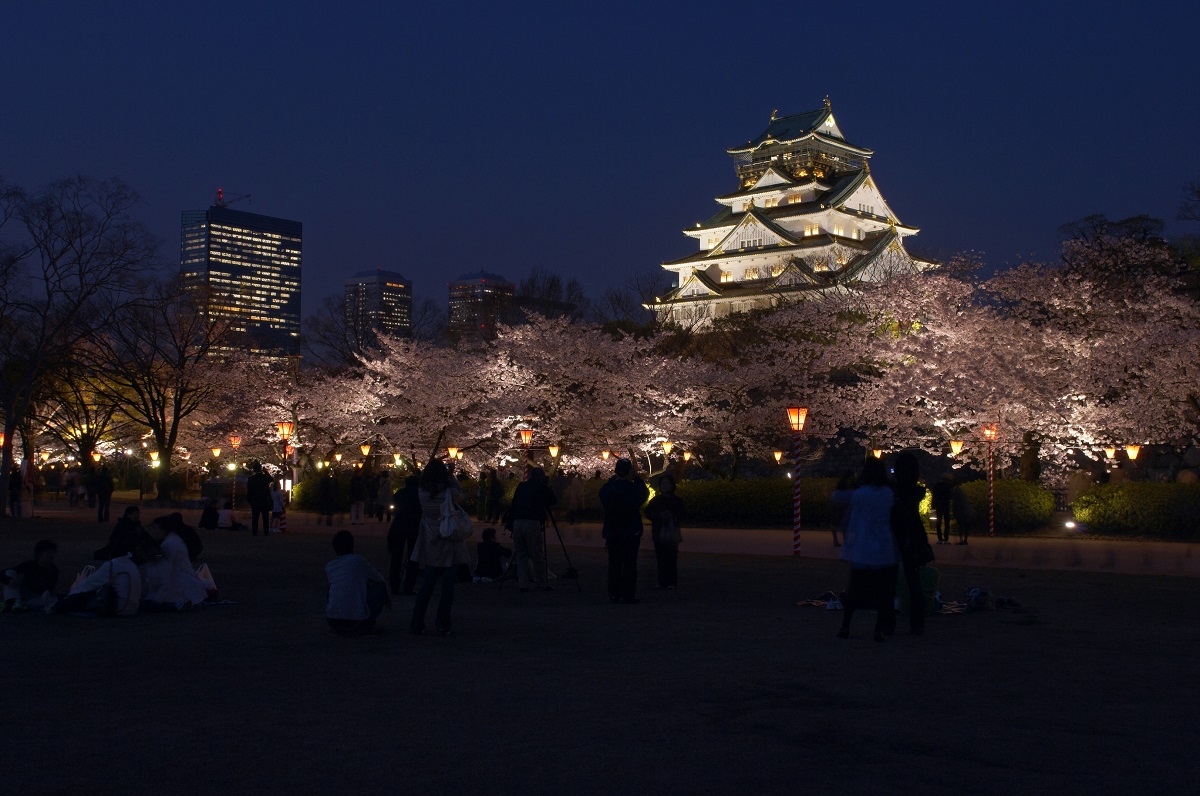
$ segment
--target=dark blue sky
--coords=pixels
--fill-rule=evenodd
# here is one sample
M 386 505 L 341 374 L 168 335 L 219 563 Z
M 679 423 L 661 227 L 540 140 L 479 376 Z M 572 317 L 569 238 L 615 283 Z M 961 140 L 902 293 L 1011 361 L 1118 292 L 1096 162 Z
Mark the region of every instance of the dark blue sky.
M 598 2 L 495 4 L 468 0 L 453 4 L 234 3 L 8 3 L 0 7 L 0 176 L 32 188 L 73 172 L 124 178 L 144 196 L 143 219 L 163 240 L 164 257 L 177 264 L 180 210 L 207 208 L 217 188 L 254 195 L 248 210 L 303 221 L 305 315 L 354 271 L 381 266 L 414 279 L 417 295 L 444 302 L 446 280 L 481 267 L 516 280 L 536 265 L 579 278 L 592 295 L 696 249 L 680 230 L 715 211 L 713 197 L 736 188 L 727 148 L 760 133 L 775 107 L 784 115 L 818 107 L 827 94 L 847 139 L 875 150 L 871 171 L 900 219 L 922 228 L 915 242 L 935 256 L 976 249 L 997 267 L 1030 255 L 1053 257 L 1058 225 L 1096 211 L 1115 218 L 1142 212 L 1173 220 L 1184 184 L 1200 177 L 1200 103 L 1194 54 L 1200 14 L 1191 3 L 858 3 Z M 1171 220 L 1169 233 L 1191 231 Z

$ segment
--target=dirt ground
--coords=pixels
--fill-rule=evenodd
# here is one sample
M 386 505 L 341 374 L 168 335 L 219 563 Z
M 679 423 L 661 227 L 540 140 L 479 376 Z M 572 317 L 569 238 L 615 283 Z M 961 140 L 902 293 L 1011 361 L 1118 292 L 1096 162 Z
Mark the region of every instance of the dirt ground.
M 942 591 L 953 600 L 976 584 L 1020 601 L 1020 609 L 931 618 L 923 638 L 901 631 L 881 644 L 870 640 L 871 615 L 858 616 L 850 641 L 833 637 L 841 614 L 792 604 L 846 584 L 840 563 L 818 559 L 682 553 L 679 591 L 654 591 L 652 552 L 643 544 L 639 605 L 608 603 L 602 550 L 570 548 L 583 587 L 561 579 L 550 593 L 521 594 L 511 586 L 460 584 L 452 637 L 414 637 L 405 632 L 412 598 L 399 597 L 382 637 L 348 640 L 328 635 L 323 619 L 324 563 L 332 556 L 327 535 L 293 534 L 268 538 L 207 533 L 205 555 L 223 595 L 238 604 L 122 619 L 0 614 L 4 742 L 0 747 L 0 780 L 5 793 L 414 793 L 975 793 L 1196 793 L 1200 780 L 1194 751 L 1200 581 L 1189 578 L 942 566 Z M 7 566 L 26 559 L 38 537 L 60 541 L 58 563 L 68 581 L 107 537 L 107 526 L 51 520 L 0 521 L 0 562 Z M 361 538 L 358 550 L 384 570 L 384 540 Z M 552 567 L 562 569 L 562 553 L 552 550 Z

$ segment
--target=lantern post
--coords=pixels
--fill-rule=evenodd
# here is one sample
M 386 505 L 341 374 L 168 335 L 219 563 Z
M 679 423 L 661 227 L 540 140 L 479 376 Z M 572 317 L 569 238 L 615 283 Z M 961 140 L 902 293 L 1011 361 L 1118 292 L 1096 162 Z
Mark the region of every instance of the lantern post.
M 993 423 L 984 425 L 982 430 L 988 446 L 988 486 L 989 508 L 989 537 L 994 537 L 995 523 L 994 500 L 994 477 L 995 473 L 994 460 L 994 443 L 997 436 L 997 424 Z
M 792 457 L 793 505 L 793 556 L 799 556 L 801 551 L 801 539 L 800 535 L 801 521 L 801 491 L 800 478 L 801 438 L 806 420 L 808 409 L 800 407 L 787 407 L 787 413 L 790 427 L 792 431 L 792 440 L 791 453 Z

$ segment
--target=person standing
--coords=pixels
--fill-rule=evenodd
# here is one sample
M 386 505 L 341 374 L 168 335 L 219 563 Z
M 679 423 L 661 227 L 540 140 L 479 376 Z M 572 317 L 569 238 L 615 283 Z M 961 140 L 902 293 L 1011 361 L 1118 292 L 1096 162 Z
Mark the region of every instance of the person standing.
M 385 517 L 390 524 L 392 518 L 393 508 L 392 498 L 393 492 L 390 470 L 384 470 L 380 475 L 375 498 L 375 515 L 377 522 L 382 523 Z
M 277 480 L 271 480 L 270 489 L 272 501 L 271 522 L 271 533 L 278 533 L 282 530 L 281 526 L 286 506 L 286 496 Z
M 951 505 L 956 528 L 960 537 L 959 545 L 967 545 L 972 516 L 971 508 L 962 484 L 955 484 L 951 494 Z M 949 531 L 947 527 L 947 538 L 949 538 Z
M 23 483 L 21 474 L 18 466 L 14 465 L 11 468 L 8 486 L 9 510 L 12 517 L 17 518 L 21 517 L 21 510 Z
M 487 503 L 488 507 L 488 523 L 498 523 L 502 512 L 502 507 L 504 492 L 504 487 L 495 468 L 490 469 Z
M 477 504 L 477 519 L 481 522 L 486 522 L 488 518 L 488 484 L 487 471 L 481 468 L 478 481 L 476 498 Z
M 318 511 L 328 527 L 333 525 L 333 515 L 338 506 L 339 494 L 339 486 L 332 469 L 327 468 L 324 476 L 319 479 L 317 494 Z
M 549 590 L 544 543 L 544 533 L 546 514 L 557 501 L 542 468 L 535 467 L 530 469 L 527 478 L 516 487 L 511 507 L 514 553 L 517 566 L 519 590 L 527 593 L 531 579 L 543 591 Z
M 925 495 L 925 488 L 919 484 L 919 465 L 915 454 L 907 451 L 898 455 L 893 464 L 895 482 L 894 499 L 890 519 L 909 596 L 909 615 L 911 632 L 915 635 L 923 635 L 925 623 L 925 602 L 920 576 L 920 568 L 934 559 L 928 542 L 924 523 L 920 516 L 919 505 Z
M 251 466 L 252 474 L 247 480 L 246 490 L 247 498 L 251 511 L 251 526 L 252 536 L 258 536 L 259 521 L 261 517 L 263 536 L 269 535 L 270 527 L 270 519 L 274 503 L 271 493 L 271 477 L 264 472 L 260 462 L 256 461 Z
M 615 474 L 598 490 L 604 516 L 602 535 L 605 540 L 608 553 L 608 589 L 610 602 L 631 604 L 636 603 L 637 563 L 640 542 L 643 532 L 641 508 L 649 496 L 649 489 L 642 479 L 635 474 L 631 461 L 619 458 L 615 466 Z
M 420 532 L 411 559 L 421 565 L 421 578 L 410 625 L 410 633 L 422 635 L 425 629 L 425 615 L 435 587 L 441 580 L 441 591 L 435 619 L 435 629 L 439 635 L 447 635 L 451 632 L 455 582 L 455 569 L 459 564 L 469 564 L 469 555 L 464 541 L 443 538 L 440 534 L 443 503 L 448 491 L 454 503 L 461 504 L 464 495 L 456 480 L 451 477 L 445 465 L 439 459 L 433 459 L 425 467 L 420 478 L 418 493 L 422 515 Z
M 418 490 L 419 478 L 414 475 L 406 478 L 404 486 L 393 495 L 394 514 L 387 536 L 387 547 L 390 555 L 389 582 L 391 594 L 413 595 L 420 566 L 411 559 L 421 527 L 421 507 Z
M 851 566 L 849 585 L 842 599 L 843 607 L 842 624 L 837 634 L 838 638 L 849 638 L 851 621 L 857 609 L 864 608 L 877 610 L 874 640 L 882 642 L 894 626 L 894 598 L 897 573 L 897 551 L 890 525 L 894 495 L 887 482 L 887 475 L 883 461 L 869 456 L 865 461 L 860 479 L 860 485 L 853 494 L 840 558 Z
M 938 545 L 948 544 L 950 540 L 950 524 L 952 513 L 952 500 L 954 489 L 954 477 L 948 473 L 930 488 L 931 496 L 931 505 L 936 518 L 936 523 L 935 527 Z
M 106 464 L 100 468 L 97 478 L 97 517 L 99 522 L 108 522 L 112 494 L 115 488 L 111 471 Z
M 674 478 L 667 473 L 659 477 L 657 494 L 647 503 L 644 514 L 652 523 L 652 537 L 657 565 L 657 589 L 676 589 L 678 584 L 677 570 L 678 550 L 681 540 L 681 524 L 684 513 L 684 503 L 675 493 L 676 486 Z
M 368 492 L 368 486 L 360 470 L 356 470 L 351 479 L 349 486 L 350 514 L 350 525 L 363 524 L 365 503 Z

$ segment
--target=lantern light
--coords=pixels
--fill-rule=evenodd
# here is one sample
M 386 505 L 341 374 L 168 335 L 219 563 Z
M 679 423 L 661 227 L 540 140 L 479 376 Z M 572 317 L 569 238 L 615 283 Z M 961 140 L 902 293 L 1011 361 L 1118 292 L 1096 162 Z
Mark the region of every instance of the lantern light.
M 602 460 L 606 461 L 610 458 L 611 454 L 611 450 L 603 450 L 601 453 Z
M 92 451 L 91 456 L 94 462 L 99 463 L 102 457 L 101 453 L 97 451 Z M 42 455 L 43 463 L 48 459 L 49 455 L 48 453 L 43 453 Z
M 241 443 L 241 437 L 235 434 L 231 434 L 229 438 L 232 449 L 235 451 L 237 450 Z
M 237 467 L 235 463 L 231 462 L 227 466 L 228 471 L 232 472 L 236 472 Z
M 464 458 L 464 451 L 460 450 L 459 450 L 456 455 L 456 459 L 460 461 Z
M 997 436 L 997 424 L 993 423 L 991 424 L 985 424 L 982 428 L 982 432 L 985 438 L 990 441 L 994 441 Z
M 340 463 L 341 459 L 342 461 L 343 455 L 339 452 L 334 454 L 334 458 L 336 462 Z
M 1125 446 L 1125 450 L 1129 459 L 1132 460 L 1136 460 L 1139 454 L 1141 446 L 1136 444 L 1130 444 Z
M 687 462 L 692 458 L 692 452 L 690 451 L 685 451 L 683 454 L 684 461 Z
M 455 446 L 451 446 L 447 448 L 449 458 L 456 459 L 459 451 L 459 448 Z
M 324 462 L 318 460 L 315 464 L 316 469 L 319 470 L 324 466 Z
M 772 453 L 777 464 L 780 464 L 783 456 L 783 451 L 777 450 Z
M 669 456 L 674 446 L 671 442 L 667 441 L 663 441 L 662 445 L 665 456 Z
M 42 460 L 44 464 L 49 458 L 51 454 L 47 451 L 42 451 L 41 455 Z M 95 455 L 97 454 L 92 454 Z
M 294 430 L 294 423 L 289 421 L 281 421 L 276 423 L 277 429 L 281 439 L 285 442 L 289 440 Z
M 211 450 L 214 458 L 219 458 L 222 449 L 219 447 L 213 447 Z
M 159 461 L 159 457 L 160 455 L 158 451 L 150 451 L 149 454 L 152 461 L 155 462 Z
M 950 444 L 951 454 L 956 456 L 960 454 L 964 446 L 964 442 L 961 440 L 951 440 L 949 444 Z
M 285 447 L 285 455 L 290 456 L 294 454 L 295 450 L 294 446 L 288 443 Z
M 790 426 L 793 432 L 802 432 L 806 421 L 808 409 L 801 407 L 787 407 L 787 413 Z
M 872 452 L 873 456 L 877 459 L 881 459 L 883 453 L 883 449 L 873 449 Z
M 560 448 L 557 444 L 548 446 L 548 451 L 552 458 L 557 458 L 560 452 Z
M 394 461 L 396 466 L 400 466 L 402 463 L 402 455 L 398 453 L 393 454 Z
M 1117 449 L 1114 445 L 1113 447 L 1107 447 L 1103 448 L 1106 458 L 1111 459 L 1115 458 Z
M 3 446 L 5 438 L 4 432 L 0 432 L 0 446 Z
M 521 429 L 519 433 L 522 445 L 528 447 L 531 443 L 533 433 L 533 429 Z
M 369 455 L 371 449 L 371 445 L 369 443 L 365 443 L 360 446 L 360 451 L 364 457 Z

